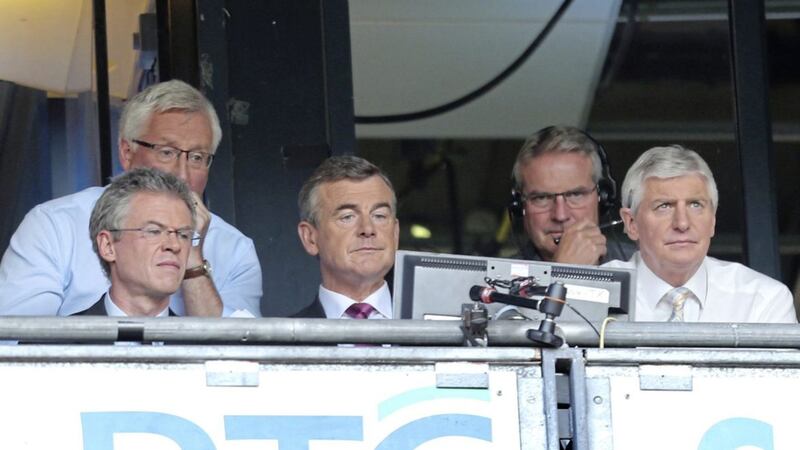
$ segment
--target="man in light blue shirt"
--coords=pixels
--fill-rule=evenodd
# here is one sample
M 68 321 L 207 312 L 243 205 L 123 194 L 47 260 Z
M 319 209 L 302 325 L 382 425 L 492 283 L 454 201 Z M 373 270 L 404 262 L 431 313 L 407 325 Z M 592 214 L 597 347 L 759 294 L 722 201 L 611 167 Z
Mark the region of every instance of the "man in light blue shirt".
M 201 200 L 214 154 L 221 138 L 219 120 L 212 106 L 200 92 L 183 82 L 173 80 L 151 86 L 127 101 L 120 120 L 119 154 L 121 165 L 126 171 L 139 167 L 151 167 L 174 175 L 186 182 L 192 192 L 197 215 L 196 230 L 199 240 L 189 251 L 187 269 L 179 290 L 171 296 L 170 307 L 177 315 L 229 317 L 236 310 L 246 310 L 254 316 L 260 316 L 260 300 L 262 292 L 261 269 L 252 241 L 236 229 L 206 209 Z M 0 315 L 70 315 L 90 307 L 107 290 L 109 283 L 92 248 L 88 233 L 91 210 L 104 189 L 99 187 L 91 187 L 80 192 L 40 204 L 28 213 L 13 236 L 0 264 Z

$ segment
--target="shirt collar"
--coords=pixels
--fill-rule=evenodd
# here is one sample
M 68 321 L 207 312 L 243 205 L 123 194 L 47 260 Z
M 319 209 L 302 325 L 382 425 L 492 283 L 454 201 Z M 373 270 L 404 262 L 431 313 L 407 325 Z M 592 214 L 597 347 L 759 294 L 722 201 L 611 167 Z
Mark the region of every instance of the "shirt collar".
M 356 302 L 352 299 L 342 294 L 326 289 L 320 284 L 318 294 L 320 302 L 328 318 L 341 318 L 348 307 Z M 392 310 L 391 295 L 388 288 L 388 284 L 384 281 L 380 288 L 366 298 L 361 302 L 370 304 L 382 318 L 392 319 Z
M 119 308 L 112 300 L 110 295 L 110 291 L 107 291 L 104 297 L 104 304 L 108 317 L 128 317 L 128 314 Z M 167 317 L 169 314 L 169 308 L 168 305 L 165 309 L 160 312 L 154 317 Z
M 641 257 L 641 255 L 638 251 L 635 256 L 637 268 L 638 285 L 647 287 L 646 303 L 654 309 L 662 297 L 674 287 L 657 276 L 647 265 Z M 694 293 L 698 300 L 701 308 L 705 306 L 708 281 L 706 258 L 704 257 L 703 261 L 698 269 L 695 273 L 683 286 L 689 289 Z

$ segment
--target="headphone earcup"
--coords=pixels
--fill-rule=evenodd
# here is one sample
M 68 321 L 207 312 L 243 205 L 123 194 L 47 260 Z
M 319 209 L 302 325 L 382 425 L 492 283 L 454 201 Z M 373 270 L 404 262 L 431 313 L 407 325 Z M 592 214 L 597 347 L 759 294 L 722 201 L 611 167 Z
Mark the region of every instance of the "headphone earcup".
M 508 210 L 511 215 L 513 219 L 524 217 L 524 208 L 522 196 L 519 192 L 512 188 L 511 194 L 511 198 L 508 206 Z
M 599 211 L 602 216 L 609 212 L 614 208 L 616 201 L 615 183 L 608 178 L 603 177 L 598 182 Z

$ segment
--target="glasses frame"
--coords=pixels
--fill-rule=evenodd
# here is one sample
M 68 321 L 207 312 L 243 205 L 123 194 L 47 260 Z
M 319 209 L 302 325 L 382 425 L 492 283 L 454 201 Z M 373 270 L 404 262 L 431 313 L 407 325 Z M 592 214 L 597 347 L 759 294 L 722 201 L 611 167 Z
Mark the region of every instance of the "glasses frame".
M 566 205 L 573 209 L 580 208 L 587 206 L 588 204 L 587 200 L 582 199 L 580 204 L 574 204 L 566 197 L 570 194 L 581 194 L 584 198 L 590 195 L 594 192 L 599 192 L 599 187 L 596 183 L 592 188 L 583 188 L 573 189 L 557 193 L 539 192 L 524 194 L 522 198 L 525 204 L 529 205 L 535 212 L 544 212 L 551 211 L 555 206 L 557 197 L 561 196 L 564 200 Z M 547 206 L 538 206 L 531 202 L 531 197 L 542 197 L 546 198 L 548 202 Z
M 130 139 L 133 143 L 153 151 L 158 151 L 159 148 L 168 148 L 178 152 L 179 153 L 171 152 L 174 156 L 169 160 L 164 160 L 157 155 L 157 158 L 164 163 L 176 162 L 182 154 L 185 154 L 187 163 L 189 166 L 194 167 L 189 157 L 192 154 L 200 154 L 205 158 L 206 164 L 195 167 L 195 168 L 208 170 L 213 163 L 214 155 L 211 153 L 198 150 L 184 150 L 174 146 L 174 145 L 152 143 L 138 139 Z
M 179 234 L 181 232 L 186 230 L 180 229 L 169 228 L 157 225 L 150 225 L 137 228 L 126 228 L 108 229 L 109 232 L 128 232 L 137 231 L 141 233 L 141 237 L 151 242 L 162 242 L 174 233 L 179 243 L 185 243 L 191 246 L 196 246 L 200 239 L 200 235 L 195 230 L 191 230 L 191 238 L 187 239 L 183 239 Z M 158 236 L 146 234 L 150 229 L 157 229 L 160 231 Z

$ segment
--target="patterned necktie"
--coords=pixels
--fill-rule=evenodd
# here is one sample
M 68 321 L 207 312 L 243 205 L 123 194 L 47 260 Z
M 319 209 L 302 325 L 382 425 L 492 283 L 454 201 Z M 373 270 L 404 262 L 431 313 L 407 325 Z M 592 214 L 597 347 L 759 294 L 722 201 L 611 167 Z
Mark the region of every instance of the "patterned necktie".
M 345 314 L 353 319 L 368 319 L 371 314 L 375 309 L 370 305 L 366 303 L 354 303 L 345 310 Z
M 672 313 L 668 320 L 670 322 L 684 322 L 684 308 L 686 300 L 692 298 L 696 298 L 693 292 L 689 289 L 685 287 L 676 287 L 665 294 L 662 298 L 662 300 L 667 302 L 672 305 Z

